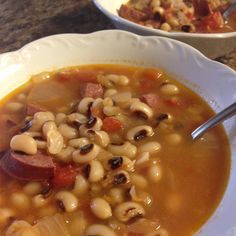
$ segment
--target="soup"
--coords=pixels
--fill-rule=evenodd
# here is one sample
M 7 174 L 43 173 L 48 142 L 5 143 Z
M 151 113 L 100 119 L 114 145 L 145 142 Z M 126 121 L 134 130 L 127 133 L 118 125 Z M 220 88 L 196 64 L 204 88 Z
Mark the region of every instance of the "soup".
M 206 222 L 218 205 L 225 189 L 228 178 L 230 162 L 228 141 L 223 128 L 219 126 L 211 130 L 198 140 L 192 142 L 190 136 L 191 131 L 214 114 L 208 105 L 197 95 L 182 84 L 173 79 L 165 72 L 157 69 L 133 67 L 118 65 L 91 65 L 79 67 L 67 68 L 58 71 L 32 76 L 30 82 L 12 93 L 0 103 L 0 146 L 1 156 L 0 165 L 2 170 L 0 174 L 0 235 L 11 236 L 29 235 L 34 236 L 78 236 L 82 235 L 121 236 L 177 236 L 192 235 Z
M 230 5 L 230 1 L 226 0 L 192 0 L 186 1 L 182 0 L 178 1 L 174 0 L 131 0 L 126 4 L 122 5 L 118 12 L 120 16 L 127 19 L 145 26 L 166 31 L 180 31 L 189 33 L 209 33 L 232 32 L 236 30 L 236 12 L 232 14 L 227 22 L 224 22 L 223 15 L 224 10 Z

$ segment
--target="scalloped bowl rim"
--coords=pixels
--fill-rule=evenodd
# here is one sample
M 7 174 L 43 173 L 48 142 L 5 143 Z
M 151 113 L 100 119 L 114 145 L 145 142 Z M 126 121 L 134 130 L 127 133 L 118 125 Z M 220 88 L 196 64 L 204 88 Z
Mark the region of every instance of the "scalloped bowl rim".
M 119 16 L 117 13 L 117 15 L 109 11 L 109 9 L 104 7 L 101 2 L 101 0 L 92 0 L 94 3 L 100 10 L 102 12 L 106 15 L 111 19 L 117 22 L 119 22 L 129 26 L 140 30 L 145 31 L 151 34 L 155 34 L 157 33 L 161 36 L 170 37 L 174 37 L 179 38 L 177 37 L 186 38 L 227 38 L 236 37 L 236 31 L 232 32 L 220 33 L 194 33 L 174 32 L 168 32 L 158 29 L 153 29 L 128 20 Z
M 178 70 L 178 77 L 183 73 L 189 72 L 191 76 L 192 69 L 203 69 L 203 72 L 199 70 L 199 75 L 209 73 L 215 75 L 214 84 L 223 86 L 232 90 L 231 92 L 234 99 L 236 99 L 236 92 L 230 88 L 236 84 L 236 73 L 228 67 L 218 62 L 212 61 L 206 57 L 196 49 L 186 44 L 172 39 L 155 36 L 139 36 L 125 31 L 115 30 L 106 30 L 88 34 L 62 34 L 45 37 L 32 42 L 26 45 L 17 51 L 5 53 L 0 55 L 0 99 L 27 81 L 32 74 L 41 72 L 47 70 L 52 70 L 68 66 L 72 66 L 80 64 L 125 64 L 143 66 L 152 66 L 158 64 L 152 57 L 156 56 L 156 50 L 163 51 L 167 58 L 158 58 L 160 64 L 169 60 L 173 62 L 168 67 L 167 71 Z M 215 227 L 221 230 L 226 236 L 231 236 L 236 234 L 236 212 L 232 212 L 230 203 L 234 202 L 233 195 L 236 191 L 233 184 L 236 180 L 236 141 L 236 137 L 230 138 L 231 156 L 231 170 L 228 184 L 223 197 L 217 208 L 213 214 L 201 228 L 198 235 L 209 235 Z M 209 96 L 208 89 L 201 93 L 201 89 L 193 83 L 187 84 L 185 82 L 193 78 L 180 81 L 184 83 L 202 96 L 215 111 L 220 111 L 222 105 L 215 101 L 215 97 Z M 81 60 L 76 53 L 86 51 L 87 54 L 92 53 L 97 61 L 101 56 L 102 61 L 86 63 L 87 59 L 91 61 L 91 55 Z M 236 119 L 233 119 L 224 125 L 227 131 L 235 127 Z M 228 91 L 219 101 L 225 103 L 231 101 L 231 95 Z M 47 53 L 45 60 L 40 60 L 35 56 L 41 56 L 42 52 Z M 225 219 L 224 216 L 228 217 L 227 226 L 226 230 L 226 222 L 222 223 L 219 219 Z M 65 58 L 56 57 L 55 55 L 68 52 L 68 54 L 64 54 Z M 184 59 L 185 67 L 179 68 L 178 63 L 182 64 Z M 100 57 L 99 53 L 103 49 L 107 49 Z M 226 77 L 227 84 L 219 77 Z M 15 76 L 19 70 L 22 74 Z M 78 62 L 72 61 L 76 58 L 80 61 Z M 70 60 L 73 56 L 73 60 L 68 62 L 66 58 Z M 143 58 L 137 61 L 136 57 Z M 39 64 L 34 65 L 34 60 Z M 105 48 L 99 48 L 100 44 Z M 26 67 L 32 64 L 32 68 Z M 228 85 L 228 83 L 232 83 L 232 86 Z M 214 89 L 209 93 L 214 93 Z M 198 82 L 201 83 L 201 77 Z M 202 83 L 208 83 L 207 80 Z M 215 222 L 219 223 L 217 227 Z M 97 52 L 93 52 L 96 48 Z M 115 40 L 117 44 L 113 43 Z M 42 66 L 44 68 L 39 70 Z M 146 57 L 145 61 L 142 60 Z M 12 83 L 17 81 L 18 83 Z

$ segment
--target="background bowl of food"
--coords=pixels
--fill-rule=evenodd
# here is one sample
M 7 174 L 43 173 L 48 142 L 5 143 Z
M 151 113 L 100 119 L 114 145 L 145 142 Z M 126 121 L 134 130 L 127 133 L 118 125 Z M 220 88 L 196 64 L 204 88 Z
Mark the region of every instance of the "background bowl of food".
M 123 31 L 102 31 L 86 35 L 70 34 L 50 36 L 31 43 L 17 51 L 0 55 L 0 131 L 1 179 L 0 194 L 0 231 L 3 236 L 26 235 L 49 236 L 86 235 L 118 236 L 130 234 L 155 235 L 192 235 L 197 232 L 200 236 L 217 235 L 235 235 L 236 212 L 232 210 L 235 206 L 236 154 L 235 117 L 224 123 L 224 127 L 216 127 L 200 139 L 193 142 L 190 138 L 190 131 L 213 115 L 212 108 L 216 113 L 235 101 L 236 73 L 220 63 L 209 60 L 192 47 L 174 40 L 158 37 L 143 37 Z
M 207 56 L 211 58 L 216 58 L 236 49 L 236 13 L 232 14 L 229 20 L 225 23 L 222 17 L 222 13 L 227 7 L 230 1 L 218 0 L 213 0 L 209 1 L 205 0 L 182 1 L 168 0 L 133 0 L 129 1 L 125 0 L 118 0 L 114 1 L 104 0 L 94 0 L 94 2 L 99 9 L 113 21 L 118 28 L 126 30 L 143 35 L 156 35 L 176 39 L 191 45 L 199 50 Z

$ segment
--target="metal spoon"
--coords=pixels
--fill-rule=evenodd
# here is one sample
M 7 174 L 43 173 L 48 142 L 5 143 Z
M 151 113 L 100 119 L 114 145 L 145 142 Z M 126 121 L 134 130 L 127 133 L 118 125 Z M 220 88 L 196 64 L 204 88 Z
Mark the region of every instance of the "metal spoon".
M 218 113 L 210 119 L 197 128 L 191 133 L 192 139 L 193 140 L 195 140 L 201 136 L 209 129 L 215 126 L 219 123 L 225 120 L 230 118 L 231 117 L 236 114 L 236 102 L 229 106 L 225 109 Z
M 234 0 L 232 0 L 232 3 L 228 6 L 230 7 L 227 7 L 225 11 L 224 11 L 222 15 L 224 20 L 227 21 L 228 21 L 228 20 L 231 15 L 236 9 L 236 1 Z

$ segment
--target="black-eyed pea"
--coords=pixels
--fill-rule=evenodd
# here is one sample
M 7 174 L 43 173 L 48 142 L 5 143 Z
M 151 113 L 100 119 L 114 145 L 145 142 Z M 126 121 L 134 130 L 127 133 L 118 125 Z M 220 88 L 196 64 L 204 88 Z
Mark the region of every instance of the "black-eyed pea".
M 124 156 L 123 155 L 123 160 L 122 169 L 123 169 L 129 172 L 133 172 L 135 169 L 134 167 L 135 161 L 134 159 L 133 161 L 128 158 Z
M 87 179 L 82 175 L 77 175 L 76 178 L 74 186 L 72 192 L 78 197 L 83 195 L 87 193 L 89 189 L 89 184 Z
M 103 148 L 100 148 L 100 150 L 96 158 L 98 160 L 102 162 L 105 162 L 111 158 L 112 158 L 113 154 L 112 156 L 112 153 Z
M 150 4 L 150 5 L 152 8 L 157 7 L 161 5 L 161 0 L 152 0 Z
M 88 144 L 89 144 L 89 142 L 88 138 L 76 138 L 78 139 L 73 139 L 69 140 L 68 145 L 74 148 L 80 148 Z
M 165 96 L 169 96 L 178 95 L 180 91 L 179 90 L 179 89 L 176 85 L 172 84 L 167 84 L 169 83 L 162 85 L 160 89 L 161 94 Z
M 99 224 L 92 224 L 94 225 L 90 225 L 86 230 L 86 236 L 96 236 L 94 235 L 99 236 L 117 236 L 117 234 L 109 227 L 105 225 Z
M 60 191 L 56 193 L 55 198 L 57 204 L 59 208 L 60 208 L 64 211 L 69 212 L 73 212 L 77 209 L 79 205 L 78 200 L 74 194 L 68 191 Z
M 108 147 L 108 151 L 112 153 L 113 155 L 120 156 L 125 156 L 131 159 L 133 159 L 136 155 L 137 151 L 137 147 L 129 142 L 126 141 L 126 142 L 119 144 L 109 144 Z
M 96 98 L 93 103 L 91 108 L 94 109 L 92 108 L 101 109 L 103 108 L 103 99 L 101 98 Z
M 152 232 L 145 234 L 145 236 L 169 236 L 169 234 L 167 230 L 162 228 L 158 228 L 158 229 Z
M 94 144 L 88 144 L 84 146 L 83 146 L 78 150 L 74 151 L 72 154 L 73 161 L 77 163 L 88 163 L 97 157 L 98 154 L 100 150 L 100 147 L 98 145 Z
M 103 107 L 107 106 L 108 107 L 112 107 L 114 104 L 114 102 L 111 97 L 107 97 L 103 99 Z
M 10 199 L 11 203 L 18 209 L 22 210 L 26 210 L 30 208 L 31 204 L 31 200 L 25 193 L 21 192 L 16 192 L 11 194 Z
M 89 111 L 90 107 L 94 101 L 94 99 L 90 97 L 86 97 L 82 99 L 79 104 L 77 109 L 78 111 L 79 112 L 83 114 L 87 114 Z
M 102 198 L 93 198 L 90 203 L 90 207 L 94 215 L 100 219 L 107 219 L 111 217 L 112 216 L 112 212 L 111 207 L 107 201 Z
M 138 116 L 143 118 L 146 119 L 151 119 L 153 116 L 153 112 L 152 108 L 148 106 L 148 105 L 142 102 L 136 101 L 134 102 L 132 102 L 130 106 L 130 111 Z
M 123 107 L 122 105 L 126 103 L 130 102 L 130 101 L 132 97 L 132 96 L 131 92 L 118 92 L 111 96 L 111 99 L 116 103 L 114 104 L 118 104 L 119 106 L 121 105 Z
M 32 122 L 32 127 L 29 129 L 32 131 L 40 131 L 44 123 L 48 121 L 54 121 L 55 119 L 55 115 L 51 112 L 37 112 L 36 114 L 35 112 Z
M 155 141 L 150 141 L 152 142 L 148 142 L 139 146 L 138 151 L 138 153 L 142 153 L 149 152 L 150 154 L 150 155 L 158 153 L 161 149 L 161 147 L 160 143 Z
M 28 131 L 23 133 L 23 134 L 27 135 L 33 138 L 42 138 L 42 133 L 41 132 L 33 131 Z
M 100 184 L 96 183 L 92 183 L 90 186 L 90 192 L 95 196 L 100 195 L 102 191 L 102 186 Z
M 168 32 L 171 31 L 172 28 L 171 27 L 168 23 L 164 22 L 166 23 L 161 24 L 160 29 Z
M 120 188 L 112 188 L 111 190 L 110 188 L 109 194 L 110 200 L 111 198 L 111 203 L 114 204 L 118 204 L 124 202 L 125 198 L 125 193 L 124 189 Z
M 173 116 L 171 114 L 167 113 L 162 113 L 164 114 L 160 114 L 156 119 L 156 125 L 159 126 L 159 125 L 164 123 L 167 124 L 171 124 L 173 121 Z
M 110 97 L 118 92 L 116 89 L 107 89 L 104 94 L 104 98 L 109 97 Z
M 168 24 L 174 28 L 178 27 L 180 24 L 177 18 L 172 17 L 168 19 L 167 22 Z
M 9 208 L 0 208 L 0 225 L 1 227 L 4 226 L 9 223 L 9 222 L 12 218 L 16 216 L 16 215 L 15 211 Z
M 122 222 L 127 222 L 137 217 L 144 217 L 145 215 L 145 210 L 141 204 L 135 202 L 129 201 L 130 202 L 125 202 L 118 204 L 114 210 L 114 214 L 117 219 Z
M 77 113 L 73 113 L 69 115 L 68 114 L 66 121 L 67 119 L 67 122 L 71 124 L 75 123 L 80 124 L 84 124 L 88 121 L 87 117 L 83 114 Z
M 88 178 L 89 182 L 96 183 L 94 182 L 98 182 L 103 179 L 105 173 L 104 170 L 103 166 L 100 161 L 94 160 L 92 160 L 89 164 L 89 169 Z
M 88 130 L 92 129 L 93 130 L 101 130 L 103 124 L 102 120 L 98 117 L 91 117 L 87 122 L 85 125 L 85 126 Z
M 49 199 L 47 198 L 45 198 L 45 196 L 41 194 L 39 194 L 35 196 L 32 198 L 32 203 L 35 208 L 40 208 L 45 206 L 49 203 Z
M 41 183 L 39 182 L 30 182 L 26 184 L 23 188 L 24 193 L 25 193 L 30 196 L 32 196 L 36 195 L 42 191 L 43 187 Z
M 35 140 L 37 144 L 37 148 L 40 149 L 47 149 L 47 142 L 42 140 L 36 140 L 38 139 Z
M 58 130 L 63 137 L 67 139 L 73 139 L 78 137 L 78 133 L 77 129 L 74 128 L 66 124 L 61 124 L 60 126 L 59 124 Z
M 152 10 L 154 14 L 154 15 L 159 17 L 163 16 L 165 11 L 163 7 L 158 6 L 154 6 Z
M 56 158 L 60 161 L 65 163 L 69 163 L 72 162 L 72 153 L 76 150 L 72 147 L 70 146 L 66 146 L 68 147 L 62 149 L 59 153 L 56 154 Z
M 48 132 L 52 130 L 57 130 L 57 127 L 55 122 L 53 121 L 48 121 L 44 123 L 42 127 L 42 129 L 44 137 L 47 137 Z
M 180 134 L 176 133 L 171 133 L 173 134 L 169 134 L 165 136 L 165 140 L 166 140 L 168 144 L 173 145 L 177 145 L 181 143 L 182 141 L 182 136 Z
M 97 78 L 99 83 L 103 85 L 103 86 L 107 88 L 111 88 L 115 86 L 116 85 L 125 86 L 129 84 L 129 78 L 124 75 L 106 74 L 108 75 L 98 75 L 98 77 Z
M 121 111 L 119 107 L 115 106 L 104 106 L 103 111 L 104 114 L 109 117 L 110 116 L 115 116 L 121 112 L 119 111 Z
M 141 166 L 146 164 L 150 159 L 150 153 L 148 152 L 142 152 L 138 154 L 136 158 L 135 165 L 136 166 L 140 167 Z
M 37 144 L 35 140 L 31 137 L 25 134 L 21 134 L 13 136 L 10 142 L 10 146 L 12 150 L 16 151 L 20 151 L 30 155 L 33 155 L 37 153 Z
M 67 121 L 67 117 L 65 113 L 57 113 L 55 117 L 55 122 L 58 127 L 60 124 L 66 123 L 65 122 Z
M 152 127 L 150 126 L 144 125 L 140 125 L 142 126 L 137 126 L 133 128 L 132 128 L 127 132 L 126 137 L 129 141 L 139 141 L 147 137 L 151 137 L 154 133 Z
M 138 188 L 142 189 L 147 188 L 148 184 L 148 183 L 147 179 L 143 176 L 139 174 L 134 173 L 130 175 L 130 180 L 132 184 Z
M 99 131 L 90 130 L 88 135 L 90 136 L 90 140 L 93 142 L 94 142 L 100 146 L 104 148 L 104 147 L 108 147 L 107 146 L 110 142 L 110 138 L 108 134 L 109 133 L 105 133 L 107 132 L 101 130 Z
M 126 184 L 130 182 L 130 176 L 128 172 L 123 170 L 119 171 L 113 174 L 112 179 L 112 184 L 115 185 L 122 185 Z
M 147 175 L 149 180 L 154 183 L 158 183 L 161 180 L 162 176 L 162 170 L 160 166 L 161 165 L 156 164 L 156 165 L 154 164 L 150 166 L 147 171 Z
M 56 154 L 60 153 L 64 146 L 64 141 L 63 137 L 60 132 L 59 132 L 56 130 L 50 130 L 47 134 L 47 144 L 48 152 L 51 154 Z
M 5 106 L 5 109 L 8 111 L 6 112 L 15 113 L 21 112 L 24 108 L 24 104 L 23 104 L 19 102 L 9 102 L 11 103 L 7 103 Z

